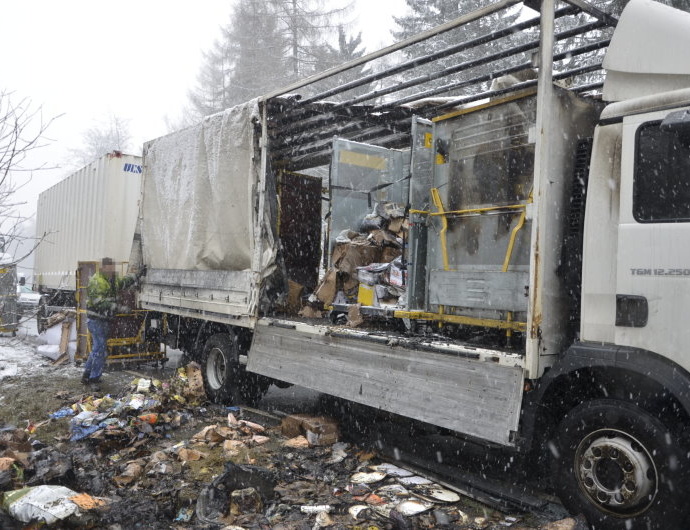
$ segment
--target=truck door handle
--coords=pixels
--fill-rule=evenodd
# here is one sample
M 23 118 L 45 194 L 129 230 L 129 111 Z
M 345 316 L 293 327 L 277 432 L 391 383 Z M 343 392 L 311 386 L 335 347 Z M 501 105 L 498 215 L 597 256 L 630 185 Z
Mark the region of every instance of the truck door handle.
M 648 319 L 648 303 L 646 297 L 637 295 L 630 295 L 616 294 L 616 316 L 615 325 L 622 327 L 646 327 Z

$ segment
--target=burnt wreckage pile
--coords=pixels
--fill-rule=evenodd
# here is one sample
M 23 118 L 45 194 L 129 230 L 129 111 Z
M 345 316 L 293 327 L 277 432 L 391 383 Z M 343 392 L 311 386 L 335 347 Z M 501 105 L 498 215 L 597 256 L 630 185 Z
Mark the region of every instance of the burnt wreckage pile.
M 281 418 L 238 407 L 209 406 L 205 399 L 198 368 L 193 362 L 167 381 L 139 377 L 116 395 L 60 394 L 65 406 L 52 413 L 48 419 L 30 424 L 27 429 L 5 426 L 0 431 L 0 485 L 2 504 L 0 519 L 3 528 L 23 528 L 27 524 L 43 522 L 61 527 L 236 528 L 382 528 L 405 527 L 432 528 L 444 525 L 449 528 L 530 528 L 522 514 L 506 515 L 467 499 L 448 488 L 393 464 L 382 462 L 377 453 L 342 441 L 337 422 L 328 417 L 302 413 Z M 53 444 L 40 443 L 35 437 L 46 425 L 61 426 Z

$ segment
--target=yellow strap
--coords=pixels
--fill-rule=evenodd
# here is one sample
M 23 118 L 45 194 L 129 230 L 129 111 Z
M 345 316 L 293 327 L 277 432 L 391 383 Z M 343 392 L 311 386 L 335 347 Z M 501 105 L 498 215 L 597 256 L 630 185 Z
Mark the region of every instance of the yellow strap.
M 432 188 L 431 191 L 432 200 L 438 211 L 438 215 L 442 215 L 442 228 L 440 232 L 440 236 L 442 255 L 444 270 L 450 270 L 448 254 L 446 234 L 448 226 L 445 210 L 439 193 L 438 188 Z

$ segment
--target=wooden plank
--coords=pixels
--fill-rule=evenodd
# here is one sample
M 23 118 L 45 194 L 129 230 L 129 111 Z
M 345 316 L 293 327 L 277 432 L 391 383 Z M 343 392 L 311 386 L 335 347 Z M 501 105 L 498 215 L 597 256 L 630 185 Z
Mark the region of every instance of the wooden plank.
M 73 322 L 70 318 L 62 322 L 61 337 L 58 351 L 60 355 L 65 355 L 68 350 L 68 346 L 71 329 Z
M 68 357 L 67 353 L 63 353 L 51 363 L 54 366 L 56 366 L 64 364 L 69 360 L 69 355 Z
M 446 354 L 415 350 L 352 338 L 262 324 L 257 326 L 248 361 L 248 369 L 257 373 L 409 417 L 504 445 L 514 445 L 511 434 L 518 426 L 523 380 L 523 369 Z

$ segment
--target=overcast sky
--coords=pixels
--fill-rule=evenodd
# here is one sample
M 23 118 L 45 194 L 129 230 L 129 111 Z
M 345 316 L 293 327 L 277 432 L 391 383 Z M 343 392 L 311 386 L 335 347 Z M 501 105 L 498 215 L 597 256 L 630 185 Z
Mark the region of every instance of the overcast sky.
M 232 0 L 203 0 L 199 2 L 176 0 L 121 0 L 114 2 L 87 0 L 25 0 L 4 2 L 0 22 L 0 89 L 14 91 L 13 100 L 29 97 L 35 106 L 42 106 L 44 117 L 62 116 L 51 125 L 48 135 L 53 141 L 36 158 L 34 165 L 63 166 L 68 163 L 68 150 L 80 147 L 82 132 L 113 115 L 129 120 L 129 126 L 135 146 L 167 133 L 165 117 L 176 117 L 187 102 L 187 93 L 194 86 L 203 51 L 209 49 L 219 34 L 219 27 L 227 23 L 231 10 Z M 404 7 L 404 0 L 356 0 L 354 14 L 355 26 L 361 30 L 369 52 L 391 42 L 392 13 L 399 14 Z M 20 192 L 20 199 L 27 202 L 27 210 L 34 211 L 37 195 L 70 172 L 64 169 L 35 173 L 31 183 Z

